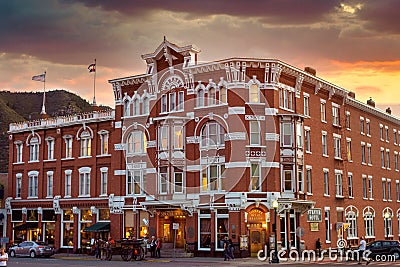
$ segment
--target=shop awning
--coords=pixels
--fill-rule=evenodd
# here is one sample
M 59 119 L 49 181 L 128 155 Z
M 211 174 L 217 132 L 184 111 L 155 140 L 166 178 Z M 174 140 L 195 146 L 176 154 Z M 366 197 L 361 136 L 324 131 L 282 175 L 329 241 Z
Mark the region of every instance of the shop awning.
M 98 222 L 88 227 L 83 230 L 85 232 L 109 232 L 110 230 L 110 223 L 108 222 Z
M 25 223 L 24 223 L 20 225 L 14 227 L 13 230 L 19 231 L 23 230 L 36 229 L 38 228 L 38 223 L 36 222 L 27 222 Z

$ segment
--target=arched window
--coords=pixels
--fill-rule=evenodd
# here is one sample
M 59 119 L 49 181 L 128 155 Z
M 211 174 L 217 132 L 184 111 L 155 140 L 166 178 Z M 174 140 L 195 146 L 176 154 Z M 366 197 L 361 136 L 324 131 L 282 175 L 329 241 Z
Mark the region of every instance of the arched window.
M 199 89 L 197 92 L 197 98 L 196 96 L 197 102 L 197 107 L 203 107 L 205 103 L 204 102 L 204 95 L 205 93 L 203 89 Z
M 131 133 L 130 133 L 127 140 L 127 152 L 130 154 L 138 154 L 145 153 L 146 151 L 147 142 L 146 135 L 141 131 L 135 131 Z
M 375 212 L 373 208 L 368 206 L 363 211 L 364 222 L 365 230 L 365 237 L 368 238 L 373 238 L 375 237 L 374 230 L 374 222 Z
M 143 98 L 143 108 L 142 113 L 145 114 L 149 114 L 149 99 L 150 98 L 147 97 Z
M 388 207 L 384 209 L 382 215 L 383 215 L 384 223 L 384 230 L 385 238 L 393 237 L 393 228 L 392 224 L 393 220 L 393 212 L 391 208 Z
M 224 147 L 225 145 L 224 138 L 225 130 L 218 122 L 212 121 L 213 122 L 209 122 L 204 125 L 201 131 L 201 138 L 200 147 L 206 149 L 211 148 L 215 148 Z
M 125 101 L 124 99 L 124 114 L 123 112 L 124 116 L 128 117 L 126 116 L 130 116 L 130 102 L 127 98 Z
M 258 85 L 254 83 L 250 85 L 249 90 L 249 102 L 255 103 L 259 103 L 260 102 L 259 89 Z
M 140 99 L 136 98 L 133 101 L 133 108 L 134 114 L 132 115 L 140 115 L 140 105 L 139 100 Z
M 91 156 L 91 135 L 89 131 L 86 130 L 82 132 L 80 136 L 80 145 L 81 143 L 80 150 L 81 154 L 80 152 L 81 157 L 86 157 Z
M 208 98 L 208 105 L 215 105 L 216 103 L 216 92 L 215 88 L 211 88 L 209 89 Z
M 357 208 L 353 206 L 350 206 L 346 208 L 345 212 L 346 222 L 350 224 L 349 228 L 347 229 L 348 233 L 348 238 L 357 238 L 357 220 L 358 212 Z
M 30 161 L 38 161 L 39 159 L 39 139 L 35 136 L 31 138 L 29 142 L 30 152 Z
M 221 104 L 223 103 L 227 103 L 227 89 L 225 87 L 221 87 L 220 90 L 220 97 L 219 99 Z

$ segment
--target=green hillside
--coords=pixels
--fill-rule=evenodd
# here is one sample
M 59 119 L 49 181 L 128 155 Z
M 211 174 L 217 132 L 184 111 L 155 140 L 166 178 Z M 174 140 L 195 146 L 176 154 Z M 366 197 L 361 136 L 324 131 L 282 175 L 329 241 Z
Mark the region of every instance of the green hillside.
M 10 123 L 23 121 L 39 119 L 42 106 L 43 96 L 43 92 L 20 92 L 0 91 L 0 172 L 8 172 L 8 142 L 7 133 Z M 63 90 L 57 90 L 46 92 L 46 113 L 52 117 L 69 115 L 91 111 L 92 107 L 88 102 L 77 95 Z M 108 110 L 110 107 L 101 107 Z

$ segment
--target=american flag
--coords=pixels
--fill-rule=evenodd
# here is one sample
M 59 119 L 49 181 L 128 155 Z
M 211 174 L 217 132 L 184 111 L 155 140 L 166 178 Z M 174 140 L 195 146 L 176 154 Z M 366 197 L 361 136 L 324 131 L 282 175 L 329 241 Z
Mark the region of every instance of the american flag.
M 45 82 L 45 74 L 46 76 L 45 72 L 44 74 L 37 75 L 32 77 L 32 80 L 36 81 Z
M 96 70 L 96 65 L 94 62 L 92 65 L 91 63 L 88 67 L 89 72 L 95 72 Z

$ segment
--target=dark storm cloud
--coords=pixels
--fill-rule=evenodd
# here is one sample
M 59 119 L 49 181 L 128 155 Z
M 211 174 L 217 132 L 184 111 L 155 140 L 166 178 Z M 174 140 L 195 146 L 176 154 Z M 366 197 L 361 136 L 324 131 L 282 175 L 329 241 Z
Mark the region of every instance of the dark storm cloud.
M 359 11 L 358 16 L 361 19 L 367 22 L 365 26 L 368 29 L 383 33 L 400 34 L 399 12 L 400 10 L 400 1 L 396 0 L 383 0 L 379 1 L 375 0 L 368 0 L 359 2 L 364 4 L 362 9 Z
M 329 1 L 313 0 L 234 0 L 217 0 L 189 1 L 176 0 L 168 1 L 162 0 L 150 1 L 146 0 L 128 1 L 90 0 L 74 0 L 77 2 L 81 2 L 88 6 L 99 7 L 105 10 L 114 10 L 127 15 L 142 15 L 155 10 L 166 10 L 174 12 L 184 12 L 189 14 L 189 17 L 195 17 L 213 15 L 228 15 L 240 17 L 260 17 L 271 23 L 281 23 L 285 24 L 296 23 L 310 23 L 318 21 L 326 14 L 333 11 L 335 7 L 339 6 L 340 1 L 336 0 Z

